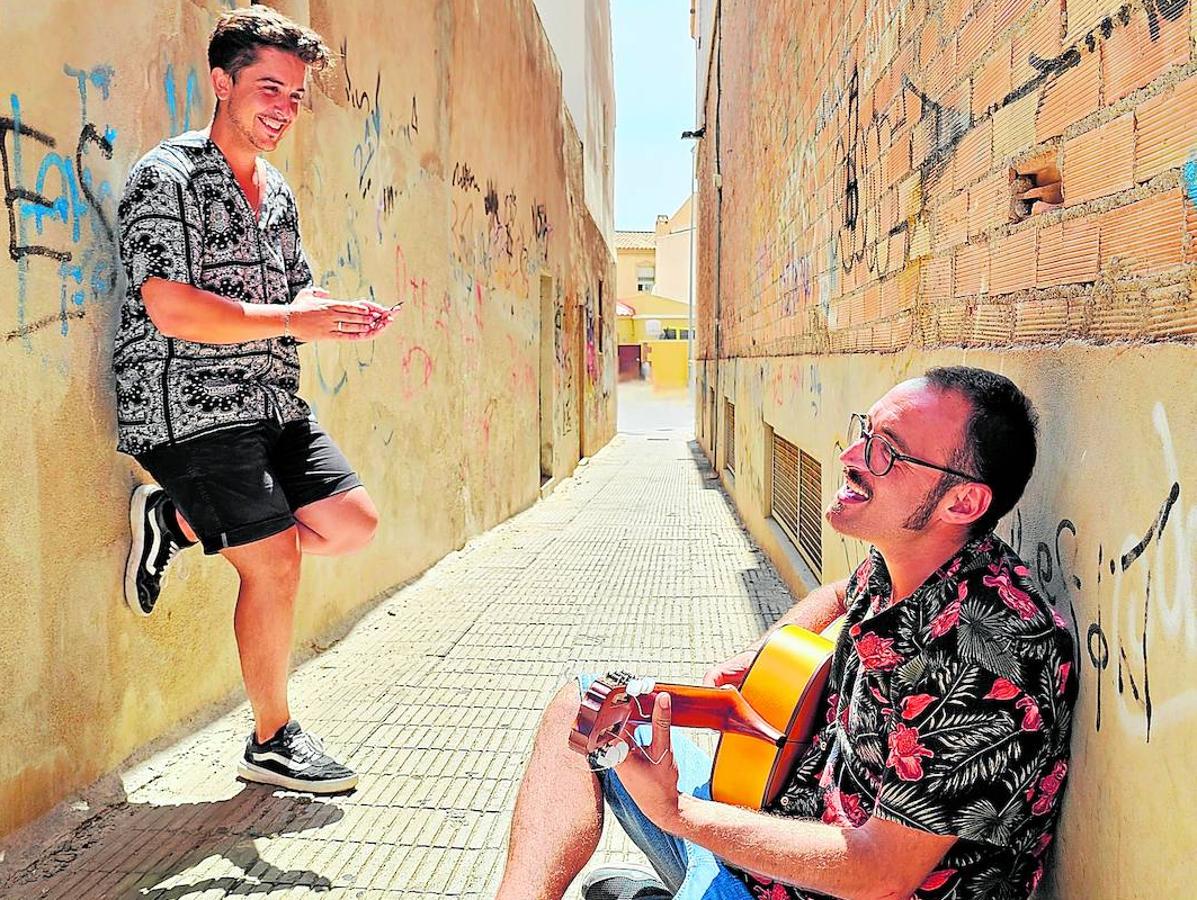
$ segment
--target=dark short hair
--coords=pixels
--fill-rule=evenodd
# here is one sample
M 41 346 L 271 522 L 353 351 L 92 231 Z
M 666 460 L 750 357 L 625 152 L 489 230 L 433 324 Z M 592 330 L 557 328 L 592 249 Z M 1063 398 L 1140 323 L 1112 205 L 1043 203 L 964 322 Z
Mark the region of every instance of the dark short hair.
M 272 47 L 294 54 L 308 66 L 318 71 L 330 67 L 334 62 L 333 53 L 316 32 L 297 23 L 274 10 L 264 6 L 255 5 L 225 13 L 218 19 L 209 41 L 208 58 L 210 69 L 221 68 L 235 79 L 240 71 L 254 62 L 259 48 Z
M 1036 461 L 1038 416 L 1029 398 L 1007 377 L 984 369 L 961 366 L 932 368 L 924 375 L 928 383 L 938 389 L 957 393 L 969 403 L 970 413 L 964 429 L 964 445 L 959 448 L 957 462 L 991 488 L 993 496 L 988 511 L 972 525 L 971 533 L 974 537 L 992 530 L 1000 518 L 1013 509 L 1021 497 L 1030 478 Z

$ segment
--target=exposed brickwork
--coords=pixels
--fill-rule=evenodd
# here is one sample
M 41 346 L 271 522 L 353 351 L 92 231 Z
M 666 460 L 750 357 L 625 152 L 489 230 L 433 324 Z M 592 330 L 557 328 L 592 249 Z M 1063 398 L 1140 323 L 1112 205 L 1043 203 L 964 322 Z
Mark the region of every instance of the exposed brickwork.
M 1173 88 L 1141 104 L 1135 111 L 1135 181 L 1143 182 L 1166 170 L 1183 165 L 1193 153 L 1193 137 L 1197 132 L 1197 78 L 1190 77 Z
M 1000 46 L 973 77 L 972 84 L 972 116 L 976 119 L 998 107 L 1012 88 L 1011 45 L 1009 40 Z
M 991 294 L 1005 294 L 1030 288 L 1036 285 L 1036 244 L 1038 229 L 1028 227 L 1010 236 L 1001 238 L 993 243 L 990 262 L 991 274 Z
M 1037 110 L 1036 125 L 1036 140 L 1043 142 L 1059 136 L 1073 123 L 1092 112 L 1100 104 L 1100 61 L 1097 55 L 1091 53 L 1083 56 L 1078 64 L 1060 74 L 1047 78 Z
M 1102 73 L 1105 103 L 1112 103 L 1145 86 L 1172 67 L 1186 64 L 1190 57 L 1190 24 L 1188 8 L 1169 3 L 1167 7 L 1167 15 L 1161 15 L 1152 3 L 1150 15 L 1137 10 L 1125 27 L 1117 29 L 1101 47 Z M 1174 6 L 1181 12 L 1174 12 Z
M 1037 262 L 1037 286 L 1048 287 L 1095 281 L 1099 271 L 1099 244 L 1097 223 L 1091 219 L 1075 219 L 1040 229 Z
M 1108 123 L 1065 142 L 1063 157 L 1065 206 L 1074 206 L 1133 186 L 1134 155 L 1135 141 L 1133 115 L 1128 113 Z
M 1185 201 L 1179 189 L 1167 192 L 1103 214 L 1099 219 L 1101 235 L 1101 261 L 1103 268 L 1117 260 L 1128 272 L 1144 274 L 1156 272 L 1182 262 L 1185 225 Z
M 1191 49 L 1196 27 L 1190 2 L 1121 3 L 1116 0 L 859 0 L 808 7 L 794 0 L 766 4 L 724 0 L 716 38 L 720 45 L 705 102 L 707 135 L 700 149 L 699 356 L 713 356 L 717 294 L 721 356 L 895 350 L 907 345 L 1038 343 L 1066 338 L 1097 341 L 1129 339 L 1192 340 L 1197 334 L 1192 307 L 1197 217 L 1186 191 L 1197 191 L 1197 72 Z M 1058 169 L 1064 196 L 1030 205 L 1012 200 L 1029 183 L 1010 174 L 1031 159 Z

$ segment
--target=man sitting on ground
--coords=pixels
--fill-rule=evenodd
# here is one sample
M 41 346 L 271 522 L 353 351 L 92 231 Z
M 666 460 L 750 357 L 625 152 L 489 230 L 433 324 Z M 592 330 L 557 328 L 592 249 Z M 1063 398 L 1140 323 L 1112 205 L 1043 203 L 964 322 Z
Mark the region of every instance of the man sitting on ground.
M 845 479 L 825 517 L 835 530 L 874 545 L 850 578 L 815 590 L 780 619 L 818 632 L 843 615 L 827 690 L 825 721 L 776 803 L 764 812 L 713 802 L 709 794 L 710 761 L 686 737 L 669 731 L 669 698 L 657 698 L 649 745 L 630 753 L 616 770 L 595 772 L 566 745 L 579 705 L 578 685 L 566 685 L 546 710 L 516 802 L 499 900 L 560 897 L 597 849 L 606 800 L 629 835 L 647 855 L 661 881 L 607 869 L 592 873 L 582 888 L 586 900 L 617 897 L 752 900 L 798 898 L 1026 898 L 1041 880 L 1068 768 L 1070 725 L 1076 690 L 1073 642 L 1064 622 L 1031 585 L 1028 568 L 991 529 L 1019 501 L 1034 466 L 1036 416 L 1028 399 L 1005 377 L 972 367 L 939 368 L 892 388 L 866 415 L 854 415 L 842 461 Z M 748 649 L 707 673 L 707 684 L 741 684 L 755 652 Z

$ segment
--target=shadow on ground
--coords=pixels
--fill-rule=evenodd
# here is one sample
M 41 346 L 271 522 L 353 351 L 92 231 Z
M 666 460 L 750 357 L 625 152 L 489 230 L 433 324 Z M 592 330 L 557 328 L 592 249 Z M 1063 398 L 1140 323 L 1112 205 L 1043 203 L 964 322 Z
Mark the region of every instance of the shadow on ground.
M 333 882 L 317 872 L 301 868 L 281 869 L 261 857 L 255 840 L 323 828 L 340 820 L 344 813 L 334 803 L 304 796 L 277 794 L 266 788 L 248 785 L 230 799 L 167 805 L 121 802 L 96 811 L 55 846 L 45 849 L 34 863 L 6 877 L 0 872 L 0 896 L 7 898 L 57 897 L 122 898 L 149 897 L 158 900 L 173 900 L 218 891 L 226 897 L 266 896 L 300 886 L 318 894 L 332 890 Z M 186 874 L 217 855 L 240 869 L 242 875 L 187 879 Z M 119 871 L 105 866 L 115 846 L 140 845 L 140 850 L 118 855 Z M 128 873 L 130 865 L 140 871 Z

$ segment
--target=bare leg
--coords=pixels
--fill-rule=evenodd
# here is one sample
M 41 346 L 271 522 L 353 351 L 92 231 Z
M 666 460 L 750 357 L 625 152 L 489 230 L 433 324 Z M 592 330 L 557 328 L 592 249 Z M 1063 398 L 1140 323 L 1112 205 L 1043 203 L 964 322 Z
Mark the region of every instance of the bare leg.
M 184 517 L 181 511 L 176 507 L 174 507 L 175 518 L 183 535 L 188 541 L 194 543 L 199 539 L 190 524 Z
M 375 506 L 364 487 L 358 487 L 309 504 L 299 509 L 295 513 L 301 551 L 307 555 L 338 556 L 355 552 L 369 544 L 377 529 L 379 517 Z M 197 540 L 196 534 L 180 511 L 175 508 L 176 519 L 185 538 L 193 542 Z
M 227 549 L 221 552 L 237 569 L 241 580 L 234 619 L 234 628 L 246 691 L 254 714 L 257 739 L 264 742 L 290 719 L 287 691 L 287 683 L 293 626 L 293 609 L 299 583 L 301 555 L 297 530 L 293 528 L 248 545 Z
M 302 507 L 295 512 L 301 549 L 304 554 L 328 556 L 340 556 L 359 551 L 372 540 L 377 529 L 379 518 L 376 507 L 364 487 L 357 487 Z
M 510 831 L 506 867 L 495 900 L 558 900 L 598 847 L 603 822 L 603 802 L 600 787 L 585 758 L 568 747 L 568 736 L 578 711 L 579 697 L 575 683 L 564 686 L 546 708 L 518 794 Z

